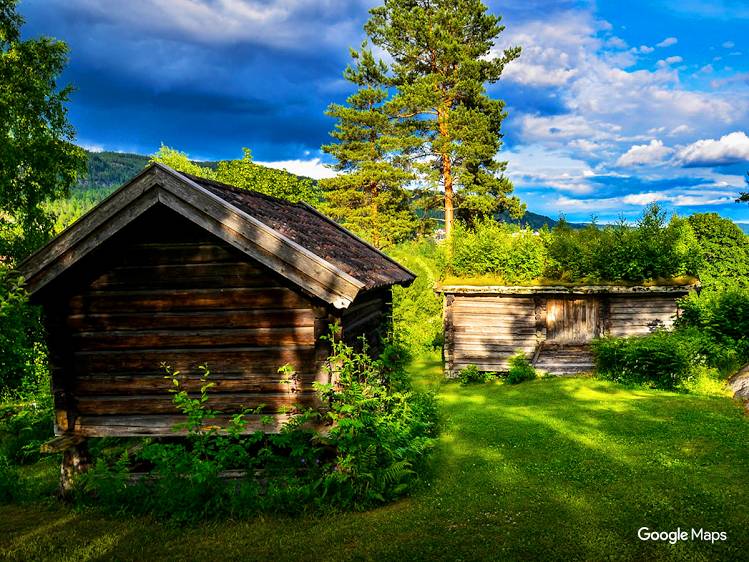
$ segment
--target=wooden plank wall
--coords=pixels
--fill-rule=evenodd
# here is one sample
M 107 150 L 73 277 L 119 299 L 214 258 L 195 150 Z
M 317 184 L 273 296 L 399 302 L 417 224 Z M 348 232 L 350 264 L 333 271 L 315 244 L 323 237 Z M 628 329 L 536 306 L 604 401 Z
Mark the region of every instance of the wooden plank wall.
M 666 328 L 672 327 L 675 318 L 678 313 L 677 300 L 683 295 L 646 295 L 642 296 L 626 295 L 610 295 L 609 300 L 609 315 L 607 321 L 608 333 L 612 336 L 618 336 L 641 335 L 649 333 L 659 327 Z
M 445 342 L 443 356 L 447 372 L 453 375 L 469 364 L 474 364 L 484 371 L 503 371 L 508 369 L 507 360 L 518 351 L 524 351 L 531 357 L 539 343 L 570 345 L 579 344 L 586 345 L 595 337 L 605 334 L 616 336 L 641 335 L 649 333 L 659 327 L 670 328 L 678 312 L 676 302 L 680 294 L 627 295 L 607 294 L 578 297 L 562 297 L 543 295 L 501 295 L 447 294 L 445 298 L 444 319 Z
M 537 331 L 536 304 L 533 296 L 518 297 L 499 295 L 494 296 L 482 295 L 447 295 L 445 301 L 445 360 L 448 372 L 454 373 L 470 364 L 474 364 L 484 371 L 503 371 L 508 369 L 507 360 L 519 350 L 532 355 L 537 343 Z
M 175 215 L 155 210 L 142 217 L 93 258 L 84 260 L 74 278 L 67 280 L 68 294 L 47 307 L 59 433 L 71 429 L 85 435 L 169 434 L 177 414 L 168 391 L 172 382 L 165 378 L 162 363 L 191 376 L 190 390 L 197 390 L 198 365 L 207 364 L 213 387 L 209 406 L 227 414 L 263 405 L 262 414 L 276 414 L 274 426 L 282 421 L 295 404 L 314 404 L 313 382 L 319 374 L 321 356 L 316 346 L 317 330 L 324 330 L 329 313 L 268 269 L 248 260 L 246 256 Z M 277 370 L 287 362 L 299 369 L 299 385 L 284 384 Z
M 376 355 L 381 349 L 382 338 L 386 335 L 392 321 L 392 302 L 390 289 L 386 288 L 365 293 L 356 299 L 349 308 L 344 311 L 341 317 L 342 336 L 347 343 L 359 345 L 363 336 L 371 352 Z

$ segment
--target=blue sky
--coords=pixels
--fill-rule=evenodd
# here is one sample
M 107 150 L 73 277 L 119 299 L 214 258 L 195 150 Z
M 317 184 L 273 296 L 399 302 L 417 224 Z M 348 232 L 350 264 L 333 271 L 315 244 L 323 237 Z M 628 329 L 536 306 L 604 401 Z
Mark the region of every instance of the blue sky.
M 506 28 L 496 46 L 522 45 L 523 54 L 489 92 L 505 100 L 510 114 L 504 125 L 505 143 L 498 157 L 509 161 L 508 173 L 530 210 L 554 216 L 564 213 L 571 220 L 634 218 L 653 200 L 681 214 L 715 211 L 741 222 L 749 222 L 749 206 L 733 203 L 749 168 L 749 4 L 743 0 L 575 0 L 513 0 L 487 2 L 493 12 L 503 15 Z M 72 53 L 63 79 L 76 87 L 69 110 L 80 144 L 88 148 L 153 153 L 162 142 L 200 159 L 239 158 L 242 146 L 251 147 L 256 160 L 315 177 L 330 174 L 320 148 L 333 124 L 322 112 L 330 102 L 342 102 L 351 91 L 340 75 L 348 60 L 348 48 L 360 44 L 368 9 L 378 2 L 363 0 L 130 0 L 121 3 L 90 0 L 23 0 L 19 9 L 27 19 L 26 36 L 50 35 L 67 41 Z

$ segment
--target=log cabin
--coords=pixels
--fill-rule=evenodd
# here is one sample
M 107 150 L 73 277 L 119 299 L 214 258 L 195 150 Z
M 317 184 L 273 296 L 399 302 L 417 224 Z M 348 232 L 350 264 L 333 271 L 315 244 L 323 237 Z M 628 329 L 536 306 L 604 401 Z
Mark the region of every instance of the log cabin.
M 390 316 L 392 285 L 409 285 L 416 277 L 402 266 L 306 204 L 290 202 L 182 173 L 160 164 L 152 164 L 20 265 L 32 302 L 42 306 L 45 319 L 55 412 L 55 433 L 63 446 L 80 443 L 85 437 L 169 435 L 178 420 L 163 367 L 164 363 L 187 375 L 205 363 L 213 383 L 209 406 L 227 415 L 263 405 L 262 413 L 249 417 L 248 431 L 277 431 L 298 406 L 315 405 L 314 381 L 328 382 L 325 364 L 329 349 L 322 337 L 337 322 L 346 341 L 365 339 L 374 347 Z M 296 370 L 296 385 L 284 384 L 277 369 L 288 364 Z M 68 464 L 80 462 L 80 447 L 72 449 Z
M 443 355 L 446 373 L 452 377 L 471 363 L 483 371 L 507 372 L 509 358 L 517 352 L 524 352 L 539 371 L 561 375 L 592 371 L 594 366 L 590 343 L 595 337 L 643 335 L 660 328 L 670 328 L 679 312 L 678 299 L 697 289 L 699 285 L 657 286 L 462 286 L 442 286 L 437 290 L 444 294 L 444 342 Z

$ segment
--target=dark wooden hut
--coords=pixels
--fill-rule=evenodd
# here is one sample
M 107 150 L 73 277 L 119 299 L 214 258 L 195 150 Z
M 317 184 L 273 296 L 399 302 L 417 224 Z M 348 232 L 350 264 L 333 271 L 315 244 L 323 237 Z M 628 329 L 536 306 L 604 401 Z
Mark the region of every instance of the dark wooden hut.
M 535 286 L 523 287 L 501 286 L 446 286 L 439 289 L 445 295 L 444 326 L 445 333 L 444 356 L 446 372 L 451 375 L 470 364 L 476 365 L 480 370 L 500 372 L 508 370 L 508 359 L 519 350 L 526 353 L 538 369 L 553 374 L 568 374 L 593 370 L 593 358 L 590 351 L 590 341 L 603 335 L 622 336 L 646 334 L 658 328 L 670 328 L 678 312 L 677 300 L 697 287 L 693 285 L 675 286 Z
M 390 316 L 390 291 L 393 284 L 409 285 L 415 276 L 397 263 L 304 203 L 294 203 L 195 177 L 155 163 L 20 265 L 33 301 L 42 305 L 46 320 L 55 409 L 55 434 L 76 437 L 170 435 L 177 418 L 161 363 L 186 373 L 196 373 L 198 365 L 207 364 L 216 387 L 212 388 L 210 406 L 227 414 L 263 404 L 266 408 L 248 424 L 248 430 L 274 431 L 287 419 L 289 407 L 314 404 L 313 381 L 327 380 L 324 365 L 329 346 L 319 338 L 337 321 L 345 339 L 353 340 L 365 335 L 373 344 Z M 300 379 L 296 385 L 284 384 L 277 370 L 286 363 L 294 367 Z M 273 424 L 263 423 L 270 414 Z

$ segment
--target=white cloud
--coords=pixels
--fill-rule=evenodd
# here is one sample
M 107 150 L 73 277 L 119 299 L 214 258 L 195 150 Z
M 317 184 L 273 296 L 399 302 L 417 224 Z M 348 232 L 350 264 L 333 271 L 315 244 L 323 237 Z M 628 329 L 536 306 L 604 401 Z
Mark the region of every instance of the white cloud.
M 735 48 L 735 43 L 732 41 L 725 41 L 722 45 L 723 47 L 727 49 L 732 49 L 734 46 Z
M 668 37 L 662 41 L 657 44 L 656 43 L 656 47 L 663 48 L 668 47 L 674 45 L 678 43 L 678 39 L 675 37 Z
M 616 165 L 624 167 L 646 165 L 654 165 L 662 163 L 674 150 L 669 147 L 664 146 L 663 142 L 654 138 L 648 145 L 634 145 L 618 159 Z
M 258 164 L 269 167 L 278 169 L 282 169 L 294 174 L 315 179 L 321 179 L 333 177 L 337 175 L 335 171 L 324 165 L 319 158 L 315 158 L 306 160 L 300 159 L 285 160 L 281 161 L 263 162 L 257 161 Z
M 658 64 L 659 67 L 666 67 L 666 66 L 683 62 L 683 58 L 680 56 L 670 56 L 665 59 L 659 60 L 657 64 Z
M 508 66 L 502 77 L 521 84 L 540 87 L 549 86 L 561 86 L 567 83 L 578 72 L 574 69 L 569 69 L 561 68 L 550 70 L 541 65 L 533 64 L 527 64 L 522 60 L 518 60 Z
M 684 124 L 683 124 L 674 128 L 670 131 L 669 136 L 677 136 L 681 134 L 685 134 L 690 132 L 692 131 L 691 127 L 688 126 Z
M 649 54 L 655 51 L 655 48 L 649 46 L 643 45 L 641 45 L 637 51 L 640 53 L 645 54 Z
M 682 165 L 695 167 L 723 165 L 742 162 L 749 162 L 749 138 L 744 132 L 738 131 L 724 136 L 717 140 L 713 139 L 702 139 L 680 149 L 677 154 L 677 159 Z

